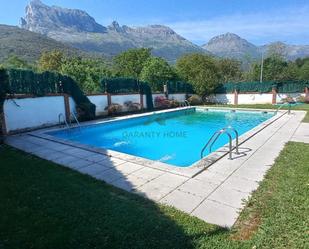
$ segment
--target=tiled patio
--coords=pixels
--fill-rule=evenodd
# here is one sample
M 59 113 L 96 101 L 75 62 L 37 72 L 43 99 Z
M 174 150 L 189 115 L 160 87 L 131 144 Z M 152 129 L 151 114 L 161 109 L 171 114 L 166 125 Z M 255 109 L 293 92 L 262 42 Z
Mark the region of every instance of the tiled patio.
M 298 111 L 290 115 L 286 114 L 241 145 L 240 149 L 241 155 L 234 155 L 235 159 L 230 161 L 226 156 L 198 175 L 192 178 L 175 174 L 156 168 L 152 168 L 138 161 L 135 163 L 127 161 L 122 158 L 112 157 L 63 144 L 26 134 L 7 137 L 6 143 L 12 146 L 37 156 L 99 179 L 130 192 L 136 193 L 158 202 L 173 206 L 185 212 L 211 223 L 226 227 L 231 227 L 237 219 L 240 211 L 244 205 L 243 200 L 247 200 L 252 192 L 258 188 L 258 182 L 262 180 L 266 172 L 271 166 L 286 142 L 303 137 L 307 130 L 301 127 L 297 130 L 306 112 Z

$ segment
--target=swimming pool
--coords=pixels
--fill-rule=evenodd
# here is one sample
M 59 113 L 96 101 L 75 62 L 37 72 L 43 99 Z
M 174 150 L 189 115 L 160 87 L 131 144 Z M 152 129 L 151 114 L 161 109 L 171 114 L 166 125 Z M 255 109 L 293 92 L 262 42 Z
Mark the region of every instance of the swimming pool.
M 201 159 L 200 154 L 201 150 L 210 137 L 218 130 L 228 126 L 232 126 L 238 131 L 239 135 L 243 134 L 274 116 L 273 112 L 231 110 L 217 109 L 189 108 L 191 109 L 178 110 L 160 113 L 149 114 L 137 117 L 100 123 L 73 129 L 48 132 L 47 134 L 54 137 L 98 148 L 102 148 L 148 159 L 163 162 L 170 165 L 180 167 L 188 167 Z M 213 152 L 228 142 L 227 136 L 221 136 L 217 141 L 213 147 Z M 208 150 L 203 156 L 207 156 Z

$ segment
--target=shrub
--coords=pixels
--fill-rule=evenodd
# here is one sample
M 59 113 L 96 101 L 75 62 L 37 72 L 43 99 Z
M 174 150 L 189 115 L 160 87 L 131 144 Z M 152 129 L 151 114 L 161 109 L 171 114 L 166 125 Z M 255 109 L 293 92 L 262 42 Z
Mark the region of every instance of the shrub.
M 132 112 L 137 111 L 141 109 L 141 105 L 138 103 L 134 103 L 131 101 L 126 101 L 124 104 L 124 106 L 126 110 L 127 111 Z
M 180 106 L 180 102 L 176 100 L 172 99 L 173 100 L 169 100 L 169 104 L 171 108 L 175 108 Z
M 157 96 L 155 99 L 155 107 L 160 108 L 169 108 L 170 106 L 170 101 L 163 96 Z
M 309 96 L 300 96 L 296 98 L 296 101 L 301 103 L 305 103 L 309 104 Z
M 118 113 L 122 112 L 123 108 L 120 104 L 114 103 L 112 103 L 112 104 L 105 108 L 105 110 L 109 111 L 108 112 L 108 115 L 116 115 Z
M 188 103 L 189 101 L 190 105 L 202 105 L 203 103 L 202 98 L 196 95 L 192 95 L 192 96 L 188 98 Z
M 78 117 L 80 121 L 84 121 L 91 120 L 95 118 L 95 108 L 92 103 L 87 103 L 83 102 L 85 103 L 81 103 L 76 106 Z

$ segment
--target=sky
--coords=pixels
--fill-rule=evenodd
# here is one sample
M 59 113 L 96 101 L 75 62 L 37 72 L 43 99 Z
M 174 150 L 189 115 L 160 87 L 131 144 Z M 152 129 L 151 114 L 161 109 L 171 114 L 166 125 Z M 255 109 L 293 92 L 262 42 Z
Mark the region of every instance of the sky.
M 44 4 L 84 10 L 94 17 L 98 23 L 106 26 L 114 20 L 118 21 L 120 25 L 141 26 L 152 24 L 160 24 L 168 26 L 187 39 L 201 46 L 214 36 L 228 32 L 235 33 L 253 43 L 257 45 L 262 45 L 270 42 L 281 41 L 291 44 L 309 44 L 309 0 L 206 0 L 43 0 Z M 20 17 L 24 16 L 24 10 L 29 0 L 0 0 L 1 11 L 0 12 L 0 24 L 18 25 Z

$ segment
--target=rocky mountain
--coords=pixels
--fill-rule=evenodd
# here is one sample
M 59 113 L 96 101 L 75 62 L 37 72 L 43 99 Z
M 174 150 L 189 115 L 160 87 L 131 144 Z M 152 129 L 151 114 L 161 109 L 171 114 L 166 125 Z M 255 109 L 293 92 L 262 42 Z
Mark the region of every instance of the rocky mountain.
M 202 46 L 206 50 L 217 56 L 227 58 L 232 58 L 244 61 L 244 60 L 249 61 L 255 60 L 261 58 L 262 51 L 266 57 L 274 53 L 282 55 L 285 59 L 292 60 L 309 56 L 309 45 L 290 45 L 280 42 L 276 42 L 264 45 L 265 46 L 257 46 L 251 43 L 235 34 L 231 33 L 226 33 L 212 38 L 209 42 Z
M 247 56 L 254 58 L 257 58 L 258 54 L 258 49 L 256 46 L 244 39 L 235 34 L 231 33 L 227 33 L 212 38 L 208 43 L 202 46 L 203 48 L 220 57 L 229 58 L 233 58 L 242 60 L 243 59 Z
M 16 55 L 21 58 L 29 62 L 33 62 L 37 60 L 43 51 L 60 50 L 69 55 L 77 54 L 78 55 L 84 55 L 85 53 L 77 49 L 71 47 L 60 42 L 54 40 L 43 35 L 25 30 L 15 26 L 0 25 L 0 63 L 4 61 L 11 55 Z
M 152 25 L 144 27 L 135 27 L 121 26 L 115 21 L 110 25 L 106 27 L 99 24 L 90 16 L 85 11 L 68 9 L 54 6 L 48 6 L 44 4 L 39 0 L 32 0 L 26 8 L 26 15 L 21 20 L 20 24 L 22 28 L 45 35 L 58 41 L 60 41 L 80 49 L 103 54 L 107 56 L 113 56 L 130 48 L 136 48 L 145 47 L 152 48 L 153 54 L 164 58 L 173 63 L 179 56 L 187 53 L 191 53 L 195 52 L 206 53 L 205 50 L 182 37 L 168 27 L 160 25 Z

